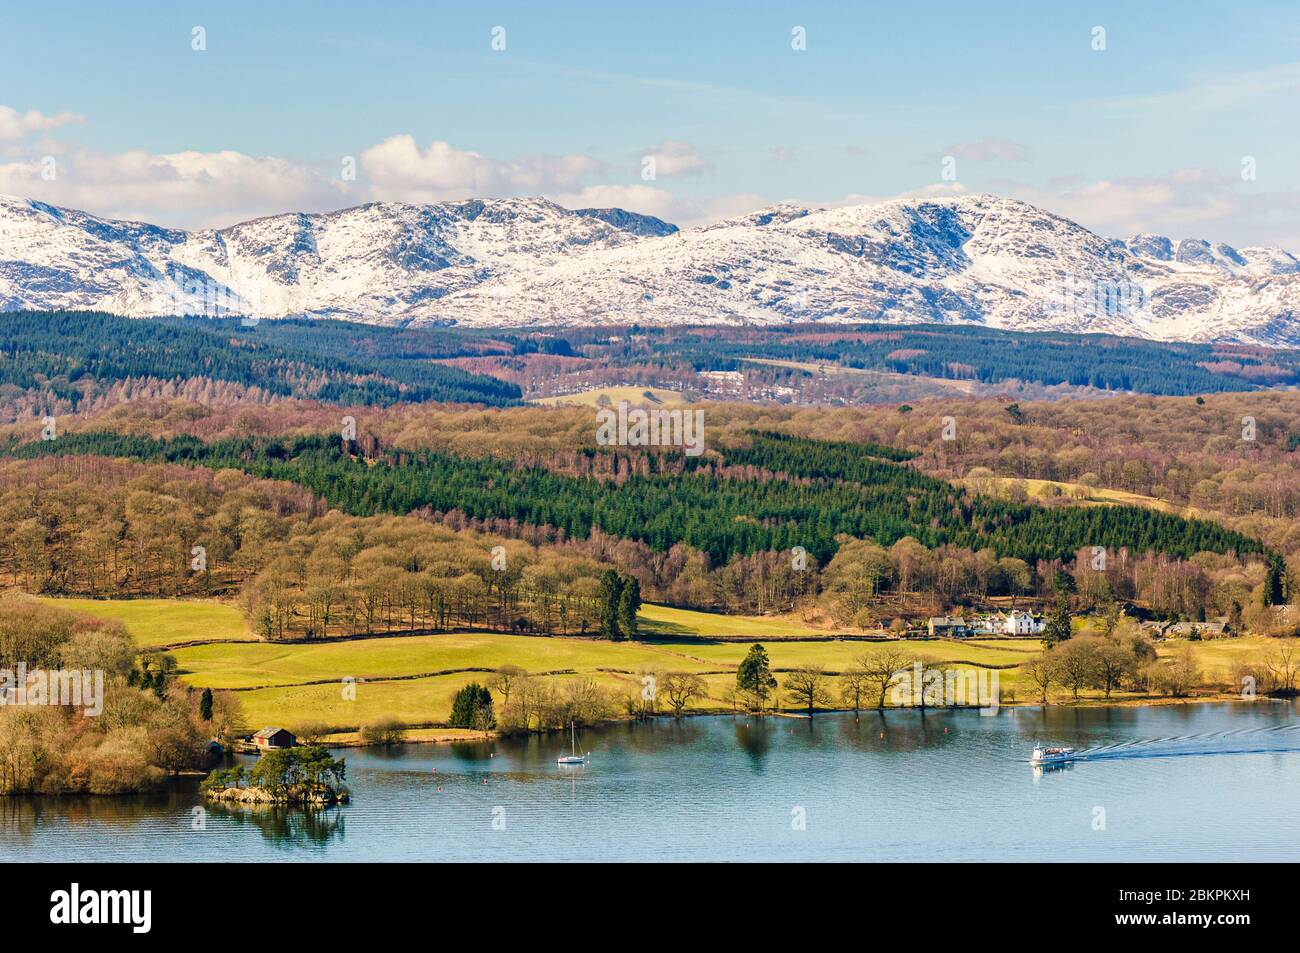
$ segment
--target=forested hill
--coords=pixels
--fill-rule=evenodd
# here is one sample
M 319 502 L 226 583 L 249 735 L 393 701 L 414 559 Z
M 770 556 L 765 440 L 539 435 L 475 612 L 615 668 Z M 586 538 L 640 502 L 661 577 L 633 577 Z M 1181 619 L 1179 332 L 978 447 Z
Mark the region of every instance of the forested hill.
M 1300 351 L 1225 344 L 1165 342 L 1109 335 L 1050 332 L 1016 332 L 969 325 L 925 325 L 904 327 L 870 324 L 831 329 L 819 324 L 760 329 L 673 329 L 637 328 L 643 351 L 661 360 L 689 361 L 698 370 L 744 370 L 750 359 L 780 360 L 993 384 L 1020 381 L 1162 395 L 1180 395 L 1235 391 L 1300 383 Z M 603 328 L 586 334 L 567 329 L 563 332 L 575 348 L 598 342 L 609 332 Z
M 228 439 L 205 443 L 193 437 L 158 439 L 107 432 L 66 433 L 55 440 L 5 444 L 0 454 L 27 458 L 58 454 L 83 454 L 230 468 L 307 487 L 344 512 L 355 515 L 460 512 L 471 519 L 553 527 L 569 538 L 586 538 L 595 526 L 610 535 L 642 541 L 660 552 L 682 542 L 707 553 L 717 566 L 739 555 L 803 547 L 821 563 L 836 553 L 841 533 L 889 545 L 909 535 L 930 548 L 947 544 L 1025 559 L 1069 558 L 1085 547 L 1160 553 L 1186 558 L 1203 551 L 1244 554 L 1265 551 L 1260 542 L 1216 524 L 1136 507 L 1043 507 L 968 495 L 950 484 L 879 456 L 890 448 L 751 433 L 748 447 L 723 452 L 721 459 L 656 455 L 638 475 L 615 481 L 568 475 L 516 460 L 470 458 L 436 451 L 392 451 L 367 460 L 354 454 L 337 435 Z
M 238 319 L 179 318 L 129 319 L 96 312 L 24 312 L 0 314 L 0 383 L 77 408 L 83 399 L 119 381 L 149 379 L 166 381 L 202 379 L 255 388 L 267 395 L 313 399 L 343 404 L 385 405 L 401 402 L 443 401 L 505 405 L 520 399 L 517 385 L 436 363 L 430 359 L 482 353 L 482 342 L 433 329 L 416 331 L 323 320 L 264 321 L 246 325 Z

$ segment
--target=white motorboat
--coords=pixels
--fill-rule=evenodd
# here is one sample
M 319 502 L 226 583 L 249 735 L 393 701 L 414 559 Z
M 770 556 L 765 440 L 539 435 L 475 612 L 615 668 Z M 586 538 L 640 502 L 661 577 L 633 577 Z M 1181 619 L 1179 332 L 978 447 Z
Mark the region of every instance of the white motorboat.
M 1067 763 L 1075 761 L 1075 747 L 1048 747 L 1036 746 L 1031 755 L 1030 763 L 1034 765 L 1046 765 Z

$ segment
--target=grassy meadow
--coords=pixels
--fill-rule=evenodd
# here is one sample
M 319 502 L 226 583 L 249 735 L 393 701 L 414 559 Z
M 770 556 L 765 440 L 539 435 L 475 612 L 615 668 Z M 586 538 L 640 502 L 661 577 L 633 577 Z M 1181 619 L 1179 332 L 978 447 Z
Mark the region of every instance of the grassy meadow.
M 545 406 L 579 406 L 596 407 L 601 398 L 607 398 L 611 405 L 616 407 L 620 401 L 625 401 L 634 406 L 649 406 L 685 403 L 685 397 L 681 392 L 657 387 L 611 386 L 588 390 L 576 394 L 531 399 L 529 402 Z
M 510 663 L 552 679 L 591 678 L 616 699 L 639 693 L 643 673 L 684 670 L 703 676 L 709 695 L 692 703 L 696 710 L 730 709 L 735 671 L 753 640 L 765 642 L 778 682 L 790 669 L 818 665 L 831 674 L 849 668 L 857 657 L 881 652 L 888 643 L 840 639 L 798 640 L 827 633 L 792 620 L 714 614 L 654 605 L 644 605 L 641 620 L 646 642 L 610 642 L 591 639 L 534 637 L 487 632 L 464 632 L 312 643 L 268 643 L 254 638 L 237 607 L 215 601 L 148 599 L 112 601 L 77 599 L 45 600 L 88 615 L 122 620 L 141 650 L 204 640 L 228 639 L 172 649 L 180 677 L 195 688 L 236 689 L 248 730 L 274 724 L 292 727 L 307 721 L 323 723 L 341 733 L 332 740 L 347 742 L 357 727 L 387 716 L 416 727 L 413 737 L 445 739 L 457 733 L 436 727 L 446 721 L 454 693 L 470 681 L 485 681 L 491 670 Z M 1005 703 L 1034 701 L 1034 688 L 1021 680 L 1018 667 L 1042 651 L 1037 641 L 986 640 L 905 642 L 907 651 L 929 661 L 960 668 L 996 668 Z M 1190 644 L 1207 679 L 1226 681 L 1234 663 L 1263 655 L 1271 640 L 1256 636 L 1214 641 L 1160 643 L 1158 653 L 1168 657 Z M 345 698 L 343 679 L 354 679 L 355 699 Z M 746 641 L 710 641 L 723 635 L 745 637 Z
M 137 646 L 147 649 L 187 642 L 232 639 L 251 641 L 255 639 L 240 608 L 214 600 L 200 600 L 153 598 L 110 600 L 75 598 L 41 598 L 44 602 L 60 608 L 94 617 L 122 621 Z
M 1211 514 L 1207 514 L 1192 506 L 1181 506 L 1154 497 L 1115 488 L 1087 486 L 1083 484 L 1043 479 L 1021 479 L 1010 477 L 994 476 L 975 480 L 969 479 L 954 481 L 961 485 L 971 486 L 983 483 L 989 486 L 999 495 L 1004 494 L 1013 484 L 1022 483 L 1029 499 L 1038 501 L 1060 498 L 1069 500 L 1078 505 L 1116 505 L 1145 507 L 1189 518 L 1211 518 Z
M 781 617 L 730 615 L 679 608 L 664 605 L 643 604 L 637 619 L 641 633 L 648 637 L 702 637 L 737 636 L 772 639 L 828 635 L 828 630 L 807 625 L 795 617 Z

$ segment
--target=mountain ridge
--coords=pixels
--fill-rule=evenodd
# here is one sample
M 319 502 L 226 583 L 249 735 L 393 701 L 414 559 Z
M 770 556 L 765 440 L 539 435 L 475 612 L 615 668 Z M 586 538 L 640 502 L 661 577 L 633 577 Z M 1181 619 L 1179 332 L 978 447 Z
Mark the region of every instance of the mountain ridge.
M 1283 249 L 1144 234 L 1113 240 L 1017 199 L 975 194 L 828 208 L 781 204 L 692 229 L 617 208 L 568 209 L 544 198 L 471 199 L 429 204 L 374 202 L 323 213 L 287 212 L 215 229 L 186 230 L 107 218 L 30 199 L 0 196 L 0 309 L 95 309 L 137 318 L 170 313 L 246 313 L 266 317 L 333 317 L 384 325 L 500 326 L 630 324 L 938 323 L 983 325 L 1000 329 L 1112 333 L 1159 340 L 1220 341 L 1275 346 L 1300 344 L 1300 259 Z

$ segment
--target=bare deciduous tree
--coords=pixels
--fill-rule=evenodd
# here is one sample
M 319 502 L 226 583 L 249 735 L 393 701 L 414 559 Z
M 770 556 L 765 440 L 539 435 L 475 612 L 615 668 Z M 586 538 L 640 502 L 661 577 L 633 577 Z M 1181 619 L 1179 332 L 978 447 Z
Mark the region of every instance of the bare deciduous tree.
M 488 689 L 497 691 L 502 697 L 503 707 L 509 704 L 511 695 L 518 687 L 521 681 L 528 677 L 528 672 L 519 666 L 507 664 L 500 667 L 488 680 Z
M 1276 644 L 1264 659 L 1264 666 L 1269 676 L 1272 690 L 1290 695 L 1296 693 L 1297 680 L 1300 680 L 1300 653 L 1297 653 L 1295 640 L 1283 639 Z
M 669 672 L 661 675 L 658 680 L 658 689 L 667 699 L 674 716 L 680 718 L 693 698 L 704 696 L 708 688 L 703 678 L 692 673 L 676 672 Z
M 818 707 L 827 707 L 834 703 L 830 689 L 828 676 L 822 666 L 810 665 L 793 671 L 787 675 L 784 687 L 787 693 L 811 714 Z
M 876 707 L 884 709 L 887 693 L 898 677 L 899 673 L 912 667 L 917 658 L 902 646 L 885 645 L 878 651 L 859 656 L 854 663 L 854 667 L 861 672 L 865 683 L 872 688 L 877 700 Z
M 1059 674 L 1055 659 L 1048 652 L 1033 658 L 1021 666 L 1021 671 L 1024 675 L 1038 690 L 1040 701 L 1044 705 L 1048 704 L 1048 697 L 1051 687 L 1058 683 Z
M 1079 698 L 1081 690 L 1093 684 L 1097 678 L 1098 654 L 1098 640 L 1094 637 L 1077 637 L 1061 642 L 1049 651 L 1057 668 L 1059 684 L 1070 690 L 1075 701 Z

